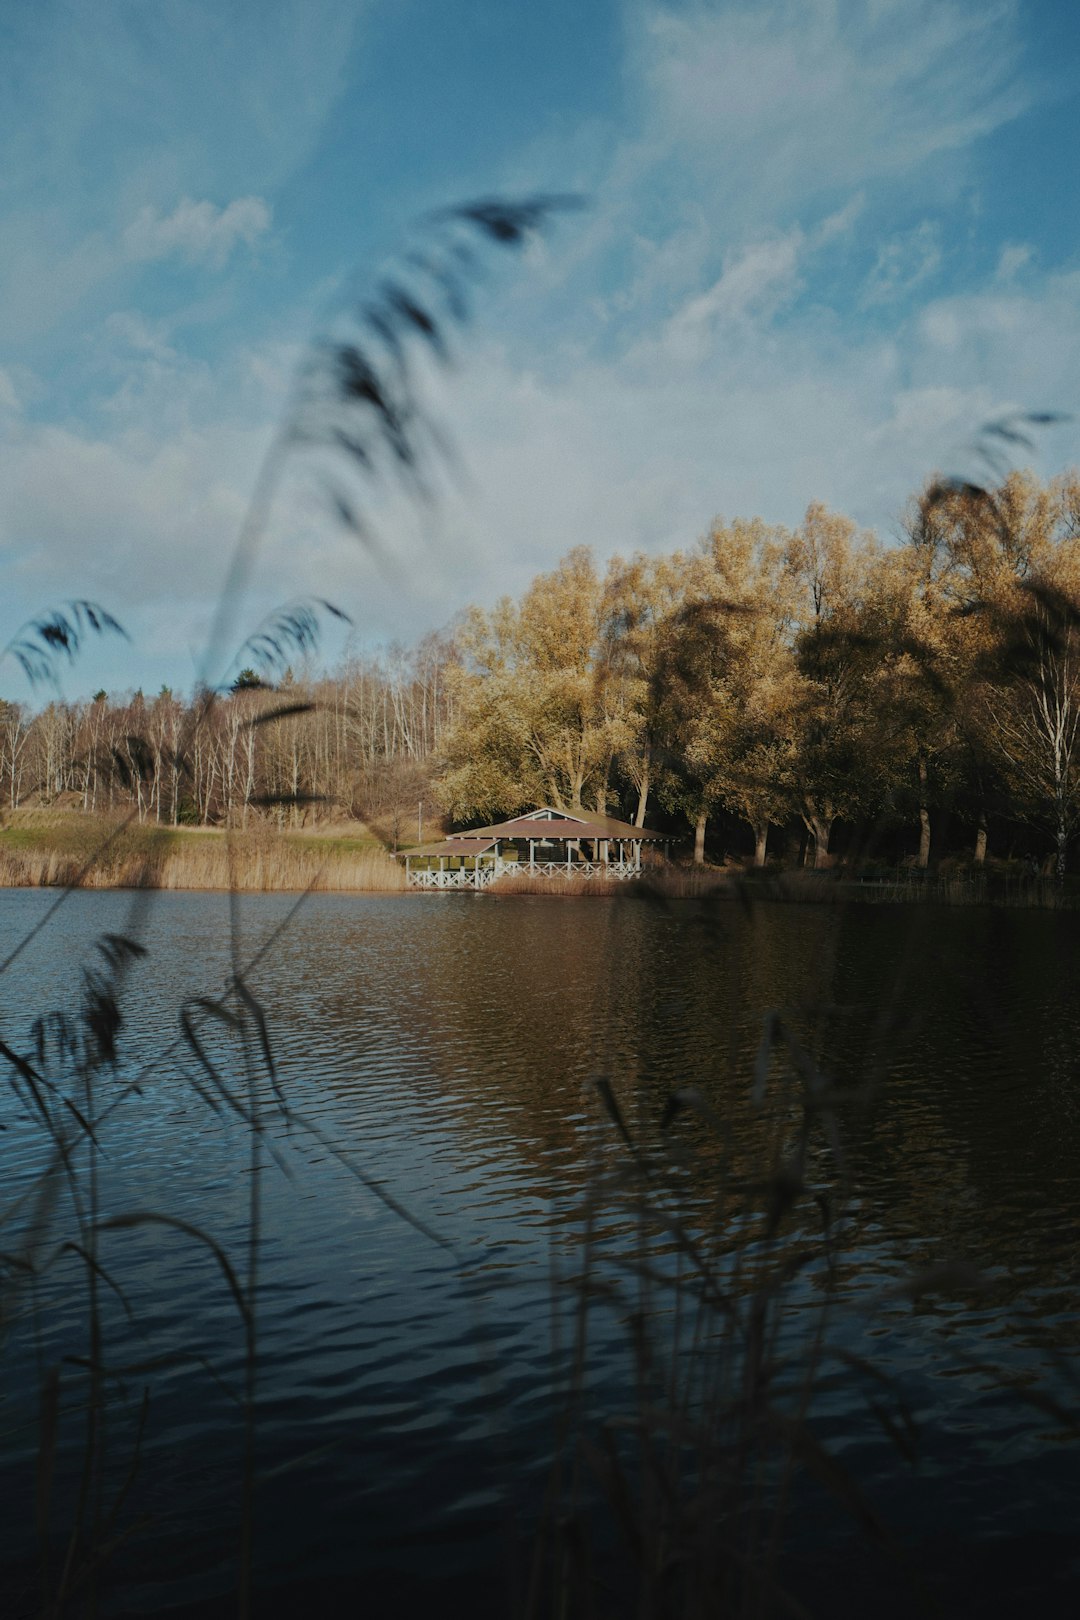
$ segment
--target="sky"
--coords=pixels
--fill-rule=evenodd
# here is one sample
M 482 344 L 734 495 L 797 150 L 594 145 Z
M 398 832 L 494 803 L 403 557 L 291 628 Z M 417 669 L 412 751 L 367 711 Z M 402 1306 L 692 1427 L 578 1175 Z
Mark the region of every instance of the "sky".
M 1080 8 L 1054 0 L 247 0 L 0 0 L 0 644 L 29 617 L 71 597 L 103 603 L 131 638 L 88 644 L 62 682 L 66 694 L 222 680 L 265 613 L 298 596 L 328 598 L 352 618 L 354 644 L 368 650 L 445 627 L 466 604 L 516 592 L 577 544 L 598 556 L 689 548 L 721 514 L 794 525 L 816 499 L 893 538 L 906 501 L 934 470 L 979 476 L 978 427 L 1017 410 L 1070 413 L 1020 458 L 1046 477 L 1080 462 Z M 208 658 L 215 613 L 259 472 L 283 419 L 293 375 L 344 289 L 375 288 L 433 210 L 476 197 L 574 193 L 585 200 L 520 254 L 492 254 L 451 367 L 427 380 L 431 410 L 455 448 L 426 502 L 353 481 L 349 497 L 372 520 L 377 549 L 336 521 L 317 468 L 292 455 L 246 578 Z M 10 656 L 0 664 L 0 696 L 39 702 Z M 338 628 L 322 648 L 329 663 L 343 651 Z

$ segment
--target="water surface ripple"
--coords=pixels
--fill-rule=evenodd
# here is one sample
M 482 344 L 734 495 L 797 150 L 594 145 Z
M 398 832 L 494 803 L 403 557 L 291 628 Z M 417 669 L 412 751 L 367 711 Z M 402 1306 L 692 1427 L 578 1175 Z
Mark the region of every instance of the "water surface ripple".
M 749 1098 L 764 1016 L 779 1008 L 828 1074 L 857 1092 L 873 1077 L 876 1100 L 844 1121 L 853 1178 L 850 1235 L 838 1269 L 832 1336 L 900 1382 L 921 1430 L 921 1462 L 907 1470 L 868 1418 L 864 1392 L 837 1378 L 821 1391 L 815 1419 L 956 1614 L 1004 1615 L 1036 1593 L 1044 1612 L 1071 1612 L 1079 1590 L 1071 1540 L 1080 1499 L 1076 1447 L 1026 1390 L 1075 1404 L 1080 1240 L 1080 940 L 1073 915 L 905 908 L 658 908 L 639 901 L 311 896 L 249 976 L 267 1013 L 281 1091 L 312 1129 L 272 1125 L 262 1188 L 257 1447 L 259 1612 L 295 1612 L 302 1592 L 355 1593 L 411 1613 L 508 1614 L 549 1463 L 559 1375 L 552 1279 L 573 1267 L 589 1179 L 622 1153 L 594 1087 L 608 1078 L 636 1140 L 651 1149 L 669 1092 L 695 1085 L 726 1124 L 734 1160 L 751 1167 L 762 1127 Z M 132 1310 L 105 1289 L 107 1361 L 122 1371 L 109 1384 L 110 1447 L 119 1460 L 130 1456 L 143 1387 L 151 1393 L 134 1500 L 143 1523 L 103 1578 L 103 1613 L 206 1609 L 234 1584 L 242 1439 L 243 1336 L 237 1311 L 210 1249 L 163 1227 L 108 1233 L 102 1259 Z M 231 976 L 227 897 L 77 893 L 0 981 L 0 1036 L 24 1049 L 34 1016 L 75 1005 L 99 935 L 134 934 L 148 949 L 127 980 L 119 1102 L 102 1131 L 101 1200 L 105 1214 L 158 1210 L 207 1230 L 244 1271 L 251 1148 L 244 1128 L 194 1090 L 198 1071 L 178 1020 L 188 998 L 220 995 Z M 87 1354 L 85 1295 L 79 1259 L 67 1254 L 7 1327 L 0 1511 L 0 1563 L 11 1597 L 34 1593 L 38 1367 L 61 1363 L 64 1399 L 54 1515 L 71 1509 L 81 1429 L 78 1368 L 62 1358 Z M 790 1541 L 791 1582 L 812 1611 L 911 1613 L 885 1563 L 848 1543 L 836 1513 L 807 1496 Z M 13 1093 L 2 1098 L 3 1204 L 15 1235 L 44 1162 L 40 1132 Z M 982 1295 L 886 1299 L 890 1283 L 948 1259 L 976 1265 L 990 1280 Z M 589 1386 L 620 1400 L 628 1369 L 625 1324 L 611 1311 L 590 1341 Z M 293 906 L 289 896 L 243 900 L 239 959 L 255 959 Z M 21 939 L 53 897 L 19 890 L 0 894 L 0 952 Z M 696 1149 L 682 1188 L 702 1211 L 712 1196 L 708 1142 L 687 1122 L 674 1135 Z M 616 1249 L 628 1227 L 612 1212 L 600 1237 Z M 793 1294 L 791 1335 L 819 1298 Z M 378 1188 L 403 1205 L 441 1246 L 379 1199 Z M 58 1233 L 72 1224 L 66 1193 L 50 1212 Z

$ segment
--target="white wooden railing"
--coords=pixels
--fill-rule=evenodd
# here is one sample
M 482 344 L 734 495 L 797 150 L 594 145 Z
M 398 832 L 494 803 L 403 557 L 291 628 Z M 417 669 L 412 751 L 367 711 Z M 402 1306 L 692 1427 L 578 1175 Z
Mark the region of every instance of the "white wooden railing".
M 492 864 L 475 869 L 469 868 L 408 870 L 408 886 L 448 890 L 461 889 L 477 889 L 489 886 L 494 880 L 497 872 Z
M 539 877 L 555 881 L 571 879 L 627 881 L 642 876 L 641 866 L 631 861 L 575 861 L 506 861 L 497 859 L 474 867 L 409 869 L 407 875 L 409 886 L 445 890 L 478 889 L 490 886 L 495 880 L 506 876 Z

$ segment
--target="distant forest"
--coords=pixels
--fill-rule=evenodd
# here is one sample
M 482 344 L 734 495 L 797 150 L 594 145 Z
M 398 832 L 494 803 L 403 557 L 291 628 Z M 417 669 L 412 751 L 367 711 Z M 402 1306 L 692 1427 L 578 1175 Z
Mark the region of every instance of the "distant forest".
M 861 849 L 924 867 L 948 852 L 979 862 L 1005 840 L 1063 871 L 1080 819 L 1080 474 L 1045 483 L 1014 472 L 995 491 L 939 483 L 911 501 L 895 543 L 888 545 L 817 503 L 794 531 L 755 520 L 717 521 L 696 547 L 664 557 L 614 558 L 602 572 L 584 546 L 492 610 L 471 609 L 451 630 L 378 657 L 351 657 L 330 674 L 288 673 L 271 688 L 247 670 L 225 694 L 107 696 L 31 710 L 0 700 L 0 807 L 63 803 L 99 813 L 133 808 L 146 821 L 247 826 L 255 816 L 294 826 L 347 815 L 365 820 L 393 845 L 409 842 L 419 805 L 461 827 L 540 805 L 607 810 L 639 823 L 685 829 L 697 860 L 726 850 L 763 865 L 772 851 L 820 866 Z

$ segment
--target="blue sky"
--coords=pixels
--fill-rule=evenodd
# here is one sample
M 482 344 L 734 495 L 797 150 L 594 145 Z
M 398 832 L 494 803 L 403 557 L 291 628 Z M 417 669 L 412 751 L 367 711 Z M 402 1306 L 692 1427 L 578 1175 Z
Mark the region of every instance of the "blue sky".
M 92 596 L 126 623 L 133 644 L 90 648 L 66 688 L 191 686 L 252 483 L 317 313 L 352 272 L 371 279 L 424 210 L 478 194 L 579 190 L 590 205 L 489 279 L 456 368 L 432 387 L 467 469 L 429 510 L 382 498 L 373 506 L 390 565 L 378 564 L 333 524 L 301 466 L 280 495 L 250 588 L 229 631 L 238 639 L 275 602 L 313 591 L 345 607 L 367 647 L 441 626 L 466 602 L 517 590 L 576 543 L 607 554 L 691 545 L 718 513 L 796 523 L 809 500 L 823 499 L 889 536 L 906 497 L 934 467 L 970 472 L 973 430 L 1005 410 L 1080 408 L 1080 180 L 1075 159 L 1080 107 L 1080 8 L 1046 0 L 755 0 L 258 0 L 0 0 L 0 634 L 62 597 Z M 1046 432 L 1035 465 L 1046 474 L 1077 463 L 1079 425 Z M 10 662 L 0 670 L 4 695 L 27 696 Z

